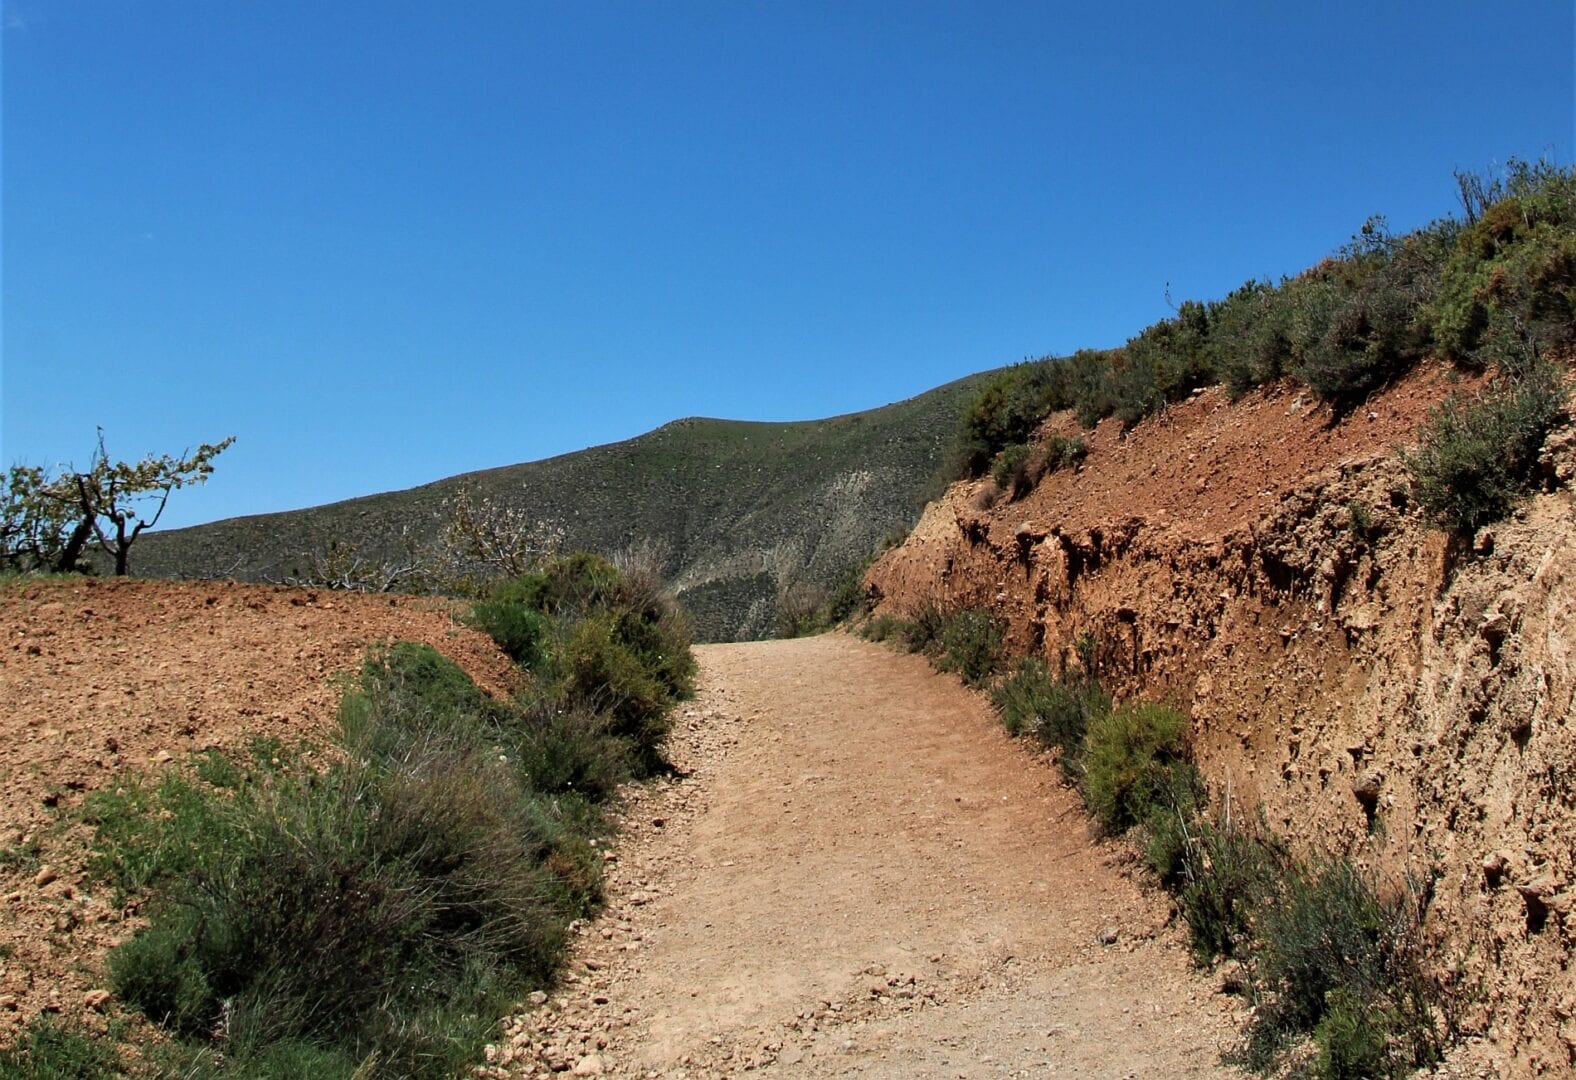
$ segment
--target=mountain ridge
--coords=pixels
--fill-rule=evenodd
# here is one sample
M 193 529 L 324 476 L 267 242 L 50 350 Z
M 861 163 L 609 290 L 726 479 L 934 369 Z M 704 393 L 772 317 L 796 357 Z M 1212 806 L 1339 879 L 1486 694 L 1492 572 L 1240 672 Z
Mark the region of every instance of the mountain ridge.
M 561 529 L 564 546 L 610 554 L 649 539 L 668 555 L 667 576 L 704 640 L 730 640 L 769 636 L 776 628 L 778 593 L 792 585 L 824 586 L 875 549 L 885 537 L 912 524 L 952 443 L 962 409 L 981 372 L 888 405 L 806 421 L 760 421 L 692 416 L 677 418 L 643 434 L 534 461 L 472 471 L 406 488 L 295 510 L 249 515 L 146 535 L 134 555 L 133 572 L 145 577 L 233 577 L 245 581 L 283 581 L 297 576 L 333 544 L 371 559 L 398 558 L 406 541 L 435 539 L 446 520 L 445 502 L 463 490 Z

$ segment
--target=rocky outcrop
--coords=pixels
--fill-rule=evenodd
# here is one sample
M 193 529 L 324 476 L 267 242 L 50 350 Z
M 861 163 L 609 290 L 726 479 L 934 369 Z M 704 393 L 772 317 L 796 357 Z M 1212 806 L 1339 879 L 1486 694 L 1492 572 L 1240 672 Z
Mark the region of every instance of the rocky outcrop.
M 1109 426 L 1095 432 L 1081 472 L 1051 475 L 1025 500 L 981 509 L 976 485 L 957 485 L 928 511 L 907 542 L 875 564 L 867 580 L 883 611 L 900 613 L 924 602 L 991 607 L 1007 621 L 1012 647 L 1070 665 L 1080 663 L 1076 642 L 1086 634 L 1096 672 L 1119 696 L 1169 699 L 1191 712 L 1198 763 L 1217 788 L 1261 804 L 1271 825 L 1311 853 L 1348 852 L 1398 883 L 1409 874 L 1429 903 L 1425 927 L 1440 974 L 1461 990 L 1462 1021 L 1497 1067 L 1566 1073 L 1576 1061 L 1576 977 L 1567 969 L 1576 918 L 1576 521 L 1572 498 L 1576 437 L 1567 429 L 1549 439 L 1542 464 L 1544 489 L 1505 521 L 1462 541 L 1432 528 L 1416 507 L 1395 448 L 1451 385 L 1440 371 L 1426 369 L 1337 424 L 1285 389 L 1252 396 L 1235 405 L 1213 389 L 1122 436 Z

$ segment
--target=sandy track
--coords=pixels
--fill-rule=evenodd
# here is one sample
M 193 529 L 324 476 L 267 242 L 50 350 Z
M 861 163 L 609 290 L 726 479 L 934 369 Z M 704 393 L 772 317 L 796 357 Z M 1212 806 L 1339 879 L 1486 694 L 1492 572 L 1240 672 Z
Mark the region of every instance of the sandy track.
M 610 866 L 608 912 L 583 932 L 562 992 L 518 1016 L 494 1056 L 510 1075 L 566 1066 L 630 1076 L 711 1076 L 751 1070 L 783 1076 L 1228 1076 L 1217 1060 L 1237 1029 L 1232 1002 L 1191 969 L 1162 897 L 1143 892 L 1114 866 L 1117 850 L 1092 842 L 1076 796 L 1058 783 L 1054 770 L 1003 735 L 984 700 L 914 658 L 842 635 L 700 648 L 701 692 L 680 718 L 672 753 L 689 778 L 656 785 L 637 796 Z M 1097 943 L 1106 928 L 1118 931 L 1114 946 Z

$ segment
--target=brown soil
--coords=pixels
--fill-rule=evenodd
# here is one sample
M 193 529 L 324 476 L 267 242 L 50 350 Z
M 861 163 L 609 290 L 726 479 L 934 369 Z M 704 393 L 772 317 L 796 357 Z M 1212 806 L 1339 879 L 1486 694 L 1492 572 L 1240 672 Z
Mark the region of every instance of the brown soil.
M 835 633 L 812 639 L 701 647 L 701 694 L 681 717 L 672 752 L 688 776 L 638 793 L 610 865 L 608 915 L 584 927 L 562 992 L 517 1016 L 491 1057 L 508 1077 L 578 1066 L 620 1076 L 722 1076 L 749 1070 L 782 1076 L 1226 1076 L 1219 1054 L 1237 1034 L 1238 1004 L 1192 968 L 1163 896 L 1141 890 L 1125 872 L 1127 849 L 1092 842 L 1080 802 L 1049 765 L 1006 737 L 985 700 L 915 658 Z
M 69 825 L 72 807 L 123 771 L 154 768 L 206 748 L 243 748 L 254 736 L 272 736 L 291 743 L 326 732 L 335 717 L 339 691 L 334 678 L 358 667 L 369 644 L 399 639 L 429 643 L 466 668 L 482 687 L 506 696 L 516 672 L 486 636 L 457 625 L 449 612 L 429 601 L 221 583 L 72 580 L 8 584 L 0 602 L 0 871 L 0 1036 L 45 1009 L 79 1013 L 84 994 L 102 986 L 102 952 L 126 933 L 125 916 L 84 872 L 81 838 Z
M 1576 514 L 1572 514 L 1576 435 L 1568 426 L 1550 437 L 1538 470 L 1544 489 L 1504 521 L 1465 542 L 1452 541 L 1423 518 L 1395 452 L 1433 405 L 1458 385 L 1442 367 L 1426 366 L 1340 421 L 1295 390 L 1272 387 L 1231 404 L 1220 389 L 1207 390 L 1122 436 L 1108 423 L 1095 432 L 1081 469 L 1053 474 L 1020 501 L 985 506 L 981 482 L 958 485 L 928 510 L 906 543 L 879 560 L 867 579 L 890 614 L 928 605 L 988 607 L 1006 619 L 1012 649 L 1076 666 L 1080 637 L 1093 643 L 1095 672 L 1120 696 L 1171 700 L 1193 715 L 1195 753 L 1208 779 L 1243 805 L 1260 804 L 1274 827 L 1308 854 L 1349 854 L 1399 888 L 1408 874 L 1432 896 L 1425 925 L 1437 974 L 1452 988 L 1466 1040 L 1456 1065 L 1485 1074 L 1570 1075 L 1576 1068 L 1576 979 L 1567 960 L 1576 937 L 1576 784 L 1576 649 Z

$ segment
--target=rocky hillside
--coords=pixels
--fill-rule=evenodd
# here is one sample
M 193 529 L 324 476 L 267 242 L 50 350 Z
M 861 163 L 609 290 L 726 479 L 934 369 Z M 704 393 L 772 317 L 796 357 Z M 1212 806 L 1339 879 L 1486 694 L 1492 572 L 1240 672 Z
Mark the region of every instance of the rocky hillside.
M 1339 421 L 1304 388 L 1283 384 L 1255 390 L 1233 405 L 1221 388 L 1202 390 L 1122 434 L 1111 420 L 1087 436 L 1088 455 L 1078 469 L 1053 472 L 1021 500 L 990 502 L 987 479 L 958 484 L 929 508 L 907 542 L 878 561 L 866 578 L 884 613 L 907 614 L 926 604 L 988 607 L 1007 620 L 1013 650 L 1076 665 L 1075 640 L 1089 634 L 1097 674 L 1122 697 L 1167 699 L 1191 713 L 1197 761 L 1209 780 L 1241 806 L 1262 805 L 1271 826 L 1310 853 L 1349 852 L 1394 880 L 1411 873 L 1430 899 L 1425 927 L 1439 974 L 1463 993 L 1467 1054 L 1501 1073 L 1566 1074 L 1576 1060 L 1576 980 L 1567 964 L 1576 930 L 1576 710 L 1576 503 L 1576 435 L 1567 425 L 1548 438 L 1539 467 L 1543 488 L 1507 520 L 1454 540 L 1424 520 L 1396 454 L 1434 402 L 1462 384 L 1443 366 L 1426 364 Z M 1041 426 L 1039 440 L 1076 430 L 1064 412 Z
M 444 504 L 462 488 L 563 530 L 565 547 L 609 553 L 648 540 L 667 555 L 670 580 L 704 640 L 727 640 L 768 636 L 774 631 L 778 590 L 799 582 L 827 585 L 845 568 L 871 553 L 886 536 L 912 525 L 930 482 L 950 444 L 973 377 L 889 406 L 824 420 L 792 423 L 756 423 L 696 418 L 677 421 L 638 438 L 541 461 L 458 476 L 423 486 L 299 511 L 234 519 L 146 536 L 134 555 L 133 572 L 154 577 L 232 576 L 247 581 L 285 581 L 333 542 L 368 556 L 399 558 L 404 528 L 417 543 L 436 537 L 445 520 Z

